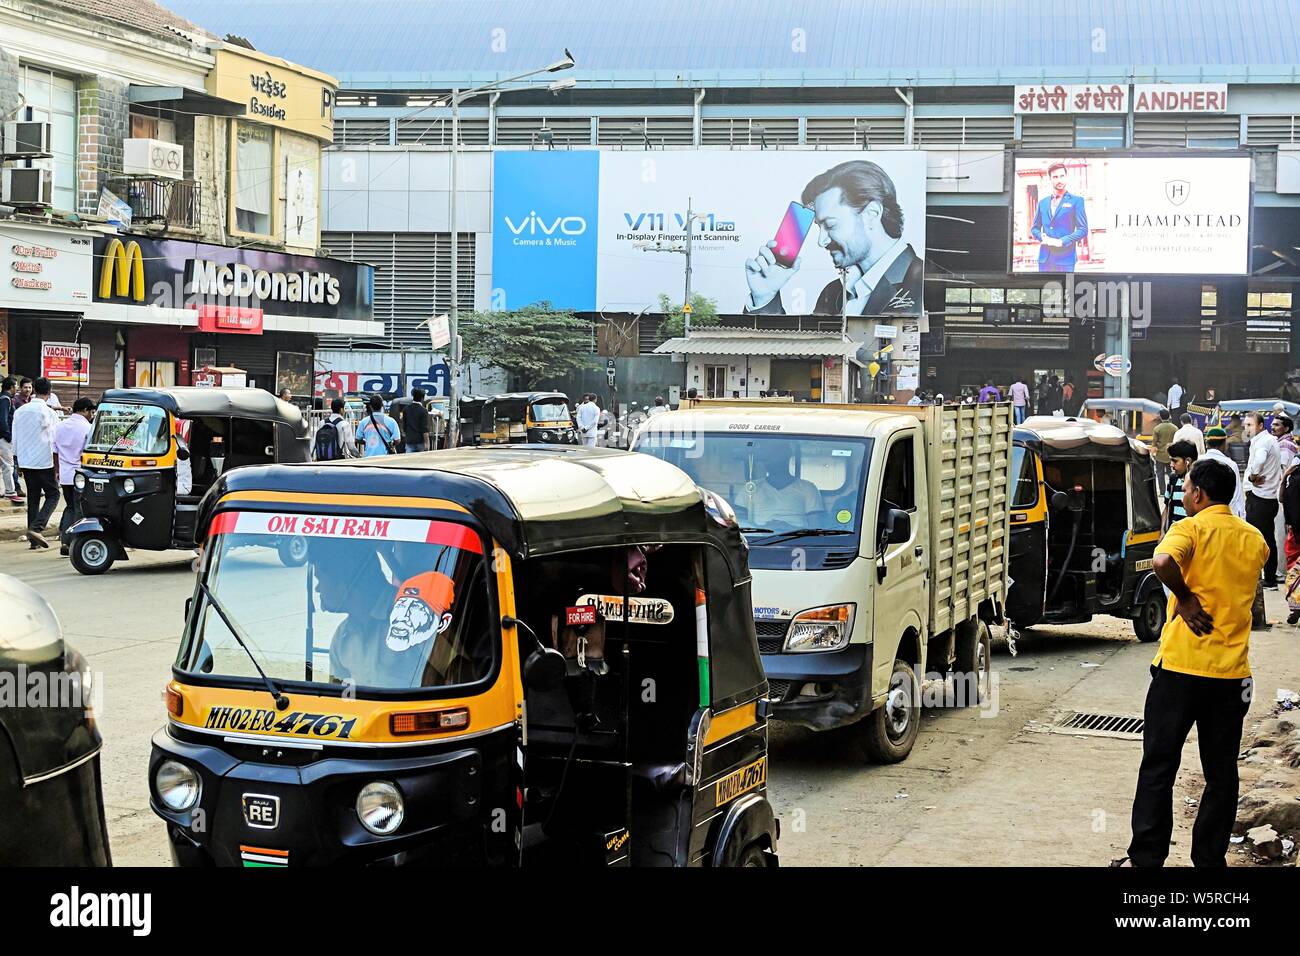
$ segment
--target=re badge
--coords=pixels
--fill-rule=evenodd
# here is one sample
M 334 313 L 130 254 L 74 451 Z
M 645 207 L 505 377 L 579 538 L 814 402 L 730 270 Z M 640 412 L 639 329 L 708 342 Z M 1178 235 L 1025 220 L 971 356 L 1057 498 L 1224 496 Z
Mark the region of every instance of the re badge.
M 244 793 L 242 799 L 243 815 L 248 826 L 261 829 L 275 829 L 278 825 L 278 814 L 280 800 L 278 796 L 250 793 Z

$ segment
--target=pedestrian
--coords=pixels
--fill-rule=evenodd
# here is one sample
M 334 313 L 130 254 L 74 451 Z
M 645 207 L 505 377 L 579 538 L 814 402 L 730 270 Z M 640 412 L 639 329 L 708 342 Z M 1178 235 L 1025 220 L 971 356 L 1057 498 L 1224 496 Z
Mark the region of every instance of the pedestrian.
M 1066 414 L 1069 414 L 1069 410 L 1074 407 L 1073 401 L 1075 390 L 1075 386 L 1071 377 L 1067 376 L 1062 387 L 1062 407 Z
M 1286 570 L 1286 598 L 1289 612 L 1287 622 L 1290 626 L 1300 623 L 1300 467 L 1294 464 L 1283 473 L 1281 497 L 1281 507 L 1284 517 L 1285 534 L 1283 548 Z
M 1172 377 L 1172 382 L 1168 390 L 1166 405 L 1170 409 L 1171 415 L 1177 418 L 1182 414 L 1183 405 L 1184 389 L 1179 383 L 1179 379 L 1176 375 Z
M 400 430 L 393 418 L 383 412 L 383 398 L 377 393 L 372 395 L 369 401 L 369 412 L 362 420 L 357 429 L 357 443 L 362 446 L 362 457 L 397 454 L 396 444 L 401 438 Z
M 331 402 L 331 412 L 318 428 L 313 440 L 313 459 L 319 461 L 323 461 L 357 457 L 355 435 L 352 424 L 344 414 L 346 403 L 341 397 L 335 397 Z
M 5 498 L 15 505 L 23 505 L 26 501 L 19 492 L 16 476 L 16 468 L 13 450 L 12 420 L 15 411 L 14 406 L 16 379 L 12 376 L 5 376 L 0 382 L 0 490 Z
M 54 445 L 58 460 L 58 480 L 62 495 L 64 507 L 59 526 L 60 554 L 67 557 L 69 551 L 69 540 L 68 531 L 81 517 L 80 502 L 73 482 L 81 463 L 81 456 L 91 433 L 91 422 L 95 413 L 95 404 L 90 398 L 83 397 L 75 400 L 70 414 L 56 426 L 54 434 Z
M 1195 445 L 1197 449 L 1198 456 L 1204 455 L 1205 451 L 1204 434 L 1196 425 L 1192 416 L 1188 413 L 1183 413 L 1180 417 L 1180 426 L 1174 435 L 1173 441 L 1189 441 Z
M 288 387 L 284 387 L 279 391 L 278 398 L 281 400 L 292 404 L 293 400 L 292 392 Z
M 1247 441 L 1244 434 L 1244 425 L 1241 413 L 1232 413 L 1229 419 L 1229 423 L 1227 428 L 1228 438 L 1227 445 L 1239 444 L 1243 444 Z
M 400 413 L 403 437 L 406 452 L 417 452 L 430 450 L 430 416 L 424 404 L 426 394 L 423 389 L 415 388 L 412 392 L 412 401 L 402 406 Z
M 1144 709 L 1143 751 L 1132 811 L 1132 835 L 1127 858 L 1136 867 L 1161 867 L 1168 855 L 1173 824 L 1173 789 L 1187 735 L 1196 726 L 1204 784 L 1192 833 L 1191 858 L 1194 866 L 1224 867 L 1238 800 L 1238 759 L 1243 723 L 1253 692 L 1248 656 L 1252 593 L 1269 548 L 1257 530 L 1231 514 L 1228 505 L 1233 487 L 1231 469 L 1216 460 L 1197 461 L 1185 480 L 1184 501 L 1189 517 L 1175 525 L 1156 548 L 1152 568 L 1171 594 L 1167 619 L 1154 661 Z
M 1014 424 L 1020 424 L 1027 418 L 1029 402 L 1029 390 L 1022 377 L 1017 377 L 1010 387 L 1010 396 L 1013 407 Z
M 1002 398 L 1000 390 L 993 384 L 992 380 L 986 380 L 984 387 L 980 390 L 978 400 L 981 403 L 994 402 L 1000 402 Z
M 1197 448 L 1189 441 L 1175 441 L 1168 447 L 1172 473 L 1164 497 L 1162 531 L 1166 533 L 1173 524 L 1187 516 L 1184 499 L 1184 486 L 1186 476 L 1198 457 Z
M 1163 407 L 1160 411 L 1160 421 L 1153 430 L 1153 445 L 1158 494 L 1163 498 L 1170 473 L 1170 459 L 1168 447 L 1173 441 L 1177 428 L 1170 419 L 1170 411 Z
M 1246 516 L 1245 496 L 1240 473 L 1237 465 L 1226 453 L 1227 432 L 1222 427 L 1214 426 L 1207 429 L 1204 434 L 1207 450 L 1203 458 L 1209 460 L 1216 460 L 1231 468 L 1234 476 L 1235 488 L 1230 504 L 1230 510 L 1237 517 L 1245 520 Z
M 33 380 L 23 376 L 19 381 L 17 394 L 14 400 L 14 410 L 26 404 L 31 400 L 33 393 Z
M 54 447 L 54 433 L 58 423 L 58 416 L 47 404 L 51 388 L 48 379 L 41 377 L 33 383 L 32 399 L 15 412 L 12 426 L 16 458 L 26 480 L 29 493 L 27 500 L 27 537 L 31 549 L 48 548 L 49 544 L 42 534 L 58 504 L 59 486 L 55 470 Z
M 1292 434 L 1293 428 L 1292 420 L 1283 411 L 1275 411 L 1270 424 L 1270 432 L 1278 443 L 1281 478 L 1279 485 L 1279 509 L 1274 521 L 1274 536 L 1277 553 L 1284 556 L 1287 533 L 1285 510 L 1282 504 L 1287 476 L 1300 460 L 1297 456 L 1297 446 Z M 1285 580 L 1287 566 L 1283 560 L 1284 569 L 1280 569 Z
M 1278 505 L 1281 474 L 1280 459 L 1277 440 L 1265 430 L 1262 415 L 1257 412 L 1248 412 L 1244 419 L 1244 430 L 1250 444 L 1250 449 L 1246 472 L 1247 488 L 1246 500 L 1247 520 L 1268 541 L 1269 555 L 1264 567 L 1263 588 L 1276 590 L 1278 556 L 1273 532 Z
M 648 410 L 648 417 L 654 417 L 669 410 L 665 405 L 663 397 L 657 395 L 654 400 L 654 405 Z
M 575 421 L 581 444 L 590 447 L 596 447 L 597 427 L 600 415 L 600 410 L 596 403 L 594 393 L 584 393 L 582 400 L 575 409 Z

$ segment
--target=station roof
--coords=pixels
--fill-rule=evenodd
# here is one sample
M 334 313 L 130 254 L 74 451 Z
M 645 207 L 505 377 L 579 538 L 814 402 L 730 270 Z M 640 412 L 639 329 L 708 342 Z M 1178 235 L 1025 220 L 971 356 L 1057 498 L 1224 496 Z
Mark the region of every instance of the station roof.
M 689 337 L 679 337 L 668 339 L 654 350 L 656 354 L 676 354 L 727 356 L 788 356 L 811 357 L 835 356 L 855 361 L 861 344 L 845 340 L 839 333 L 753 330 L 738 328 L 710 328 L 692 331 Z
M 259 48 L 337 75 L 346 87 L 377 89 L 441 88 L 500 79 L 552 63 L 570 48 L 578 64 L 570 74 L 594 87 L 827 86 L 845 82 L 904 84 L 1004 85 L 1039 81 L 1086 82 L 1127 79 L 1271 83 L 1288 82 L 1300 72 L 1300 0 L 1089 0 L 821 0 L 813 4 L 792 4 L 787 0 L 696 0 L 688 5 L 674 0 L 418 0 L 284 0 L 215 4 L 208 0 L 167 0 L 173 10 L 217 32 L 245 35 Z

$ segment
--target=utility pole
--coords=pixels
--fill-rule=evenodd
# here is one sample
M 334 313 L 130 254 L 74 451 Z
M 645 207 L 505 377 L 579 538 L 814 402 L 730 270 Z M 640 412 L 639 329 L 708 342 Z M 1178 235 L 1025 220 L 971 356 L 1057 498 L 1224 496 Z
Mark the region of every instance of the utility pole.
M 685 324 L 684 329 L 685 335 L 689 336 L 690 328 L 692 281 L 693 221 L 695 217 L 692 206 L 692 199 L 688 197 L 688 207 L 686 215 L 686 241 L 681 244 L 665 245 L 661 240 L 637 242 L 633 246 L 644 251 L 676 253 L 685 255 L 685 295 L 683 312 Z

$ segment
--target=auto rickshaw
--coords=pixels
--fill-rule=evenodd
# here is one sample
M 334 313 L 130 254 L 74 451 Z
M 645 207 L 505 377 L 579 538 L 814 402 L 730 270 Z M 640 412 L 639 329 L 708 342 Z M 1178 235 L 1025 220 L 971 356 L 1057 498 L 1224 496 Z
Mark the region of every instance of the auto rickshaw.
M 0 575 L 0 681 L 25 699 L 0 706 L 0 845 L 0 866 L 109 866 L 111 859 L 102 792 L 100 757 L 102 739 L 94 717 L 94 684 L 86 660 L 64 642 L 57 616 L 33 588 L 8 575 Z
M 730 507 L 671 464 L 610 448 L 517 448 L 451 450 L 306 465 L 249 467 L 222 476 L 204 499 L 198 520 L 203 555 L 167 697 L 168 722 L 154 737 L 149 769 L 151 807 L 165 822 L 177 864 L 276 865 L 435 863 L 471 865 L 776 865 L 777 822 L 766 794 L 768 689 L 755 639 L 746 551 Z M 307 562 L 283 566 L 269 540 L 287 532 L 307 538 Z
M 556 392 L 534 392 L 497 395 L 486 400 L 481 408 L 480 445 L 528 443 L 555 444 L 578 444 L 577 430 L 565 394 Z
M 1108 422 L 1122 429 L 1128 437 L 1136 439 L 1148 445 L 1152 444 L 1154 429 L 1161 420 L 1161 412 L 1167 410 L 1165 406 L 1147 398 L 1114 398 L 1086 399 L 1083 405 L 1083 416 L 1101 422 Z
M 458 435 L 459 445 L 463 447 L 477 446 L 480 442 L 481 437 L 482 411 L 484 403 L 489 400 L 487 396 L 469 395 L 461 398 L 459 402 Z
M 164 389 L 109 389 L 102 396 L 74 484 L 84 516 L 69 529 L 71 563 L 81 574 L 105 573 L 117 559 L 127 557 L 126 547 L 148 550 L 194 549 L 198 504 L 205 492 L 222 474 L 242 466 L 272 462 L 307 462 L 311 455 L 311 432 L 300 410 L 265 391 L 252 388 L 179 387 Z M 188 467 L 192 487 L 187 494 L 177 494 L 178 470 Z M 301 543 L 286 538 L 283 543 L 294 559 L 302 558 Z
M 1015 627 L 1088 622 L 1096 613 L 1131 619 L 1138 639 L 1145 642 L 1158 640 L 1165 621 L 1167 599 L 1152 569 L 1155 548 L 1160 536 L 1160 518 L 1150 449 L 1114 426 L 1086 419 L 1036 416 L 1016 427 L 1013 436 L 1009 576 L 1013 582 L 1008 594 L 1007 615 Z

